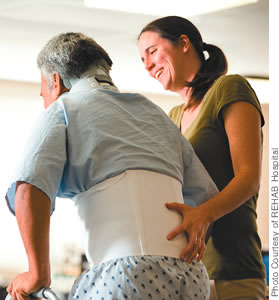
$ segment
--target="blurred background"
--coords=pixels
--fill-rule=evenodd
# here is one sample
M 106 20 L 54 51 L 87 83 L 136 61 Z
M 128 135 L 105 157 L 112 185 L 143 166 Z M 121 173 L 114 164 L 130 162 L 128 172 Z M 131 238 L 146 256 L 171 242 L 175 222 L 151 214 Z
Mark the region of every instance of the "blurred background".
M 257 213 L 259 230 L 263 246 L 263 251 L 268 252 L 268 177 L 269 107 L 270 102 L 269 81 L 269 0 L 263 0 L 217 0 L 215 5 L 214 1 L 200 0 L 186 1 L 172 0 L 170 4 L 165 1 L 135 1 L 45 0 L 0 0 L 0 136 L 1 140 L 0 157 L 0 286 L 5 287 L 15 275 L 25 270 L 27 266 L 25 254 L 15 219 L 9 212 L 4 199 L 9 180 L 33 125 L 44 106 L 40 95 L 40 73 L 36 65 L 37 55 L 46 42 L 55 35 L 64 32 L 74 31 L 82 32 L 92 37 L 105 48 L 114 62 L 111 75 L 115 83 L 121 91 L 139 92 L 147 96 L 167 113 L 174 106 L 181 103 L 181 99 L 174 94 L 164 91 L 159 83 L 148 76 L 141 61 L 137 47 L 137 37 L 143 26 L 157 17 L 169 15 L 177 15 L 185 17 L 192 21 L 199 29 L 205 42 L 215 44 L 224 50 L 229 63 L 229 74 L 237 73 L 246 77 L 257 93 L 262 106 L 266 121 L 264 132 L 263 174 Z M 52 217 L 51 232 L 51 253 L 53 280 L 53 287 L 62 295 L 68 292 L 74 279 L 86 265 L 80 244 L 79 229 L 73 203 L 67 199 L 57 199 L 55 212 Z

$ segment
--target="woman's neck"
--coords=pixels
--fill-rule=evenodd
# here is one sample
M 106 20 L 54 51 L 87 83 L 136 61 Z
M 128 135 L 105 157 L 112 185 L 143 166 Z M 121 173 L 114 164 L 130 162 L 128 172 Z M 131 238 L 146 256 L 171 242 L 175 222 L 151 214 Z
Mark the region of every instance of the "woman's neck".
M 184 102 L 186 107 L 187 107 L 192 96 L 192 94 L 193 88 L 191 87 L 185 86 L 185 82 L 192 82 L 195 78 L 201 67 L 201 62 L 194 49 L 192 44 L 187 53 L 186 62 L 183 66 L 184 72 L 183 71 L 184 75 L 183 81 L 180 82 L 180 88 L 179 88 L 175 91 L 180 95 Z
M 185 132 L 191 125 L 196 118 L 199 112 L 201 107 L 201 103 L 196 106 L 197 107 L 185 109 L 183 113 L 180 125 L 180 129 L 182 134 L 184 135 Z

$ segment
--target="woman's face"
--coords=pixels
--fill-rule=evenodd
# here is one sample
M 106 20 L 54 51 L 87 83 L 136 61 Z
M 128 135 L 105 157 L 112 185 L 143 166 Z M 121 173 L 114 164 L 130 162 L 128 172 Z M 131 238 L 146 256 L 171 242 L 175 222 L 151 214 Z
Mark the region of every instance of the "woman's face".
M 150 76 L 154 78 L 160 82 L 166 90 L 176 91 L 185 85 L 185 70 L 184 66 L 185 60 L 185 48 L 182 43 L 177 45 L 171 44 L 167 39 L 163 38 L 156 32 L 147 31 L 142 33 L 139 39 L 138 44 L 139 51 L 143 62 L 147 71 L 149 72 Z

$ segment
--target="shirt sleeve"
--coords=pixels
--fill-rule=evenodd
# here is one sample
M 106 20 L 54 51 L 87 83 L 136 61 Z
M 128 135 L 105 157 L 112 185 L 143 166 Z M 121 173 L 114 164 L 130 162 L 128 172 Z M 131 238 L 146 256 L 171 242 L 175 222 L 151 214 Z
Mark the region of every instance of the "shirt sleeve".
M 243 101 L 248 102 L 256 107 L 260 114 L 261 120 L 261 126 L 263 126 L 265 122 L 260 103 L 255 92 L 249 83 L 245 78 L 240 75 L 228 75 L 224 76 L 217 91 L 218 95 L 217 100 L 218 98 L 217 109 L 216 111 L 218 119 L 220 117 L 220 113 L 224 107 L 235 102 Z
M 15 215 L 15 201 L 16 183 L 20 181 L 32 184 L 38 188 L 48 196 L 51 202 L 51 215 L 54 210 L 56 194 L 59 188 L 67 155 L 66 148 L 66 124 L 63 111 L 57 101 L 50 106 L 46 111 L 45 110 L 35 124 L 34 128 L 19 162 L 15 173 L 12 178 L 11 183 L 6 194 L 6 201 L 11 212 Z
M 204 167 L 195 153 L 190 143 L 183 137 L 183 141 L 182 142 L 184 151 L 183 155 L 184 173 L 184 179 L 182 188 L 184 203 L 190 206 L 195 207 L 200 205 L 216 195 L 219 192 L 215 184 Z

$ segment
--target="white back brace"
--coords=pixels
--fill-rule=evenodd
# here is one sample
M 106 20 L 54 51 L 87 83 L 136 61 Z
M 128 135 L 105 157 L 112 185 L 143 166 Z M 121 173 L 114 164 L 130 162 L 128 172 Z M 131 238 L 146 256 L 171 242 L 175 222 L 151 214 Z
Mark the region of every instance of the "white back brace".
M 95 266 L 102 262 L 126 256 L 151 255 L 169 256 L 178 258 L 182 251 L 186 247 L 187 243 L 185 234 L 180 235 L 171 241 L 167 240 L 167 235 L 181 223 L 181 217 L 178 212 L 172 211 L 166 208 L 165 202 L 174 202 L 183 203 L 182 190 L 181 183 L 171 177 L 162 174 L 144 170 L 129 170 L 117 176 L 109 179 L 92 187 L 87 191 L 76 196 L 76 203 L 82 226 L 84 237 L 86 255 L 89 262 Z

